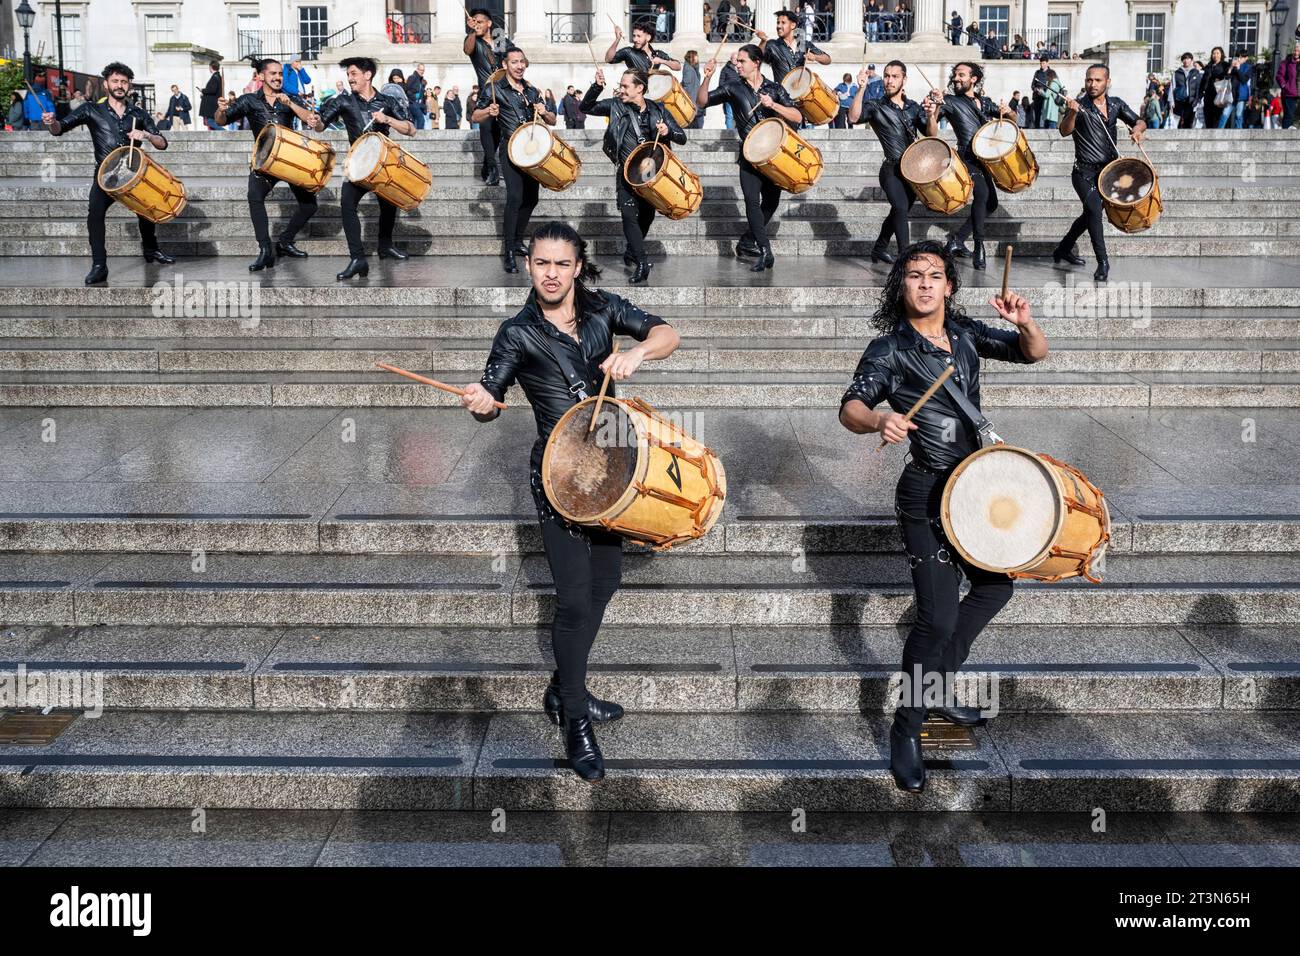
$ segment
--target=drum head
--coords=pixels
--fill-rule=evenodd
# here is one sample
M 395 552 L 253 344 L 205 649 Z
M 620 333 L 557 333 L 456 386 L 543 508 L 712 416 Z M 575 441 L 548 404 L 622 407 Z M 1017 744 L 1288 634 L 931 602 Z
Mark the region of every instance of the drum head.
M 349 181 L 358 182 L 367 179 L 373 172 L 381 159 L 383 142 L 379 137 L 367 135 L 359 139 L 349 152 L 346 164 L 346 174 Z
M 650 143 L 641 145 L 629 156 L 627 164 L 627 179 L 631 185 L 640 185 L 651 181 L 656 178 L 665 160 L 664 147 Z
M 1002 446 L 993 446 L 973 456 L 954 474 L 945 490 L 945 514 L 955 544 L 973 561 L 983 566 L 1010 569 L 1022 568 L 1041 554 L 1055 539 L 1064 516 L 1059 492 L 1049 467 L 1029 451 Z
M 675 78 L 669 73 L 662 71 L 650 72 L 646 94 L 649 99 L 660 100 L 672 91 L 677 84 Z
M 603 403 L 595 431 L 589 434 L 588 430 L 596 402 L 590 401 L 578 406 L 557 425 L 548 442 L 546 465 L 547 493 L 558 510 L 578 521 L 590 521 L 603 514 L 617 503 L 634 479 L 638 462 L 639 438 L 635 423 L 620 404 L 608 400 Z
M 123 146 L 105 159 L 105 168 L 100 177 L 100 185 L 105 191 L 123 188 L 131 182 L 144 161 L 144 155 L 141 149 L 131 150 Z
M 782 81 L 784 87 L 793 99 L 798 100 L 807 95 L 814 88 L 815 74 L 809 69 L 796 68 L 788 73 Z
M 743 154 L 745 159 L 752 163 L 759 163 L 769 161 L 780 149 L 785 137 L 786 127 L 782 119 L 770 117 L 757 123 L 747 136 L 743 145 Z
M 538 123 L 529 123 L 519 128 L 512 136 L 509 142 L 509 157 L 516 167 L 525 168 L 536 166 L 545 159 L 550 152 L 553 144 L 553 136 L 547 127 Z
M 1019 127 L 1014 123 L 1007 121 L 1002 122 L 992 121 L 984 125 L 977 130 L 972 140 L 971 149 L 976 156 L 982 159 L 997 159 L 1012 151 L 1016 147 L 1019 136 Z
M 1125 204 L 1137 203 L 1150 192 L 1155 179 L 1155 171 L 1144 161 L 1133 156 L 1114 161 L 1103 170 L 1100 178 L 1101 194 L 1106 198 L 1114 202 Z
M 946 142 L 940 139 L 927 137 L 917 141 L 907 148 L 900 161 L 900 172 L 908 182 L 924 184 L 937 181 L 946 173 L 952 164 L 952 151 Z

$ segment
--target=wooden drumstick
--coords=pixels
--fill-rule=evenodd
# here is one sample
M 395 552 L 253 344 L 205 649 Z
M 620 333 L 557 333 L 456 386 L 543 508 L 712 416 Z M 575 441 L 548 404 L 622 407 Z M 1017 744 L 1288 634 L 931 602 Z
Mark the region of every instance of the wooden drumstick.
M 610 381 L 612 365 L 605 373 L 600 391 L 598 395 L 597 402 L 589 426 L 588 435 L 593 431 L 600 412 L 607 389 Z M 611 358 L 618 353 L 619 347 L 619 343 L 616 341 L 611 352 Z
M 603 61 L 597 59 L 590 41 L 590 36 L 586 33 L 586 43 L 589 49 L 589 51 L 594 63 L 598 69 L 603 68 Z
M 904 416 L 905 421 L 910 422 L 915 414 L 925 405 L 955 370 L 956 365 L 949 365 L 920 397 Z M 877 453 L 888 445 L 882 436 L 881 444 L 876 449 Z
M 1001 298 L 1004 304 L 1006 303 L 1009 295 L 1009 276 L 1013 251 L 1013 246 L 1008 245 L 1005 251 L 1005 258 Z
M 134 154 L 136 141 L 133 136 L 129 139 L 128 152 L 128 168 L 133 170 L 135 166 Z M 137 122 L 133 116 L 131 133 L 134 134 Z
M 918 63 L 914 65 L 918 73 L 925 82 L 930 86 L 932 90 L 938 89 L 929 79 L 921 69 Z
M 730 30 L 722 30 L 722 37 L 719 42 L 711 59 L 711 60 L 716 62 L 717 57 L 725 43 Z M 729 27 L 737 21 L 734 16 L 728 18 L 727 26 Z
M 619 31 L 621 28 L 619 24 L 613 19 L 612 15 L 607 14 L 607 18 L 615 29 L 615 31 Z
M 386 363 L 378 362 L 374 364 L 380 368 L 457 395 L 462 397 L 465 393 L 464 389 L 437 381 L 397 367 Z M 493 406 L 503 410 L 508 407 L 505 403 L 493 400 Z

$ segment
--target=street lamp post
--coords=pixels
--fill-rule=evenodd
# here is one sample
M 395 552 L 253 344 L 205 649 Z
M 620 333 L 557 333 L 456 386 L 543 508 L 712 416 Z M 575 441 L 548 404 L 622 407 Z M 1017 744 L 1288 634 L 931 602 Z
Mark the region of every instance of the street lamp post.
M 34 22 L 35 12 L 27 0 L 23 0 L 15 12 L 20 26 L 24 33 L 24 46 L 23 69 L 25 82 L 30 83 L 32 78 L 29 33 L 30 29 Z
M 1291 9 L 1285 0 L 1276 0 L 1270 11 L 1271 22 L 1275 29 L 1271 65 L 1270 86 L 1276 76 L 1279 67 L 1280 57 L 1281 31 L 1287 20 Z

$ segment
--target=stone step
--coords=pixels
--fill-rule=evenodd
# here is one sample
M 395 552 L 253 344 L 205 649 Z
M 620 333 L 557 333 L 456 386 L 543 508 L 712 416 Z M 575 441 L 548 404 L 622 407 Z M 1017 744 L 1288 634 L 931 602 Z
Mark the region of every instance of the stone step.
M 468 306 L 389 307 L 383 315 L 361 314 L 354 308 L 319 307 L 306 312 L 295 308 L 261 307 L 256 322 L 236 316 L 154 316 L 152 309 L 121 309 L 67 306 L 50 316 L 45 309 L 13 305 L 0 307 L 0 336 L 21 348 L 40 338 L 56 344 L 79 339 L 109 340 L 116 345 L 126 340 L 173 339 L 188 347 L 202 348 L 221 338 L 248 347 L 273 347 L 288 339 L 323 339 L 338 347 L 355 346 L 363 340 L 385 348 L 396 347 L 393 341 L 435 339 L 447 346 L 454 340 L 490 341 L 503 317 Z M 1173 344 L 1219 342 L 1230 348 L 1244 341 L 1300 340 L 1300 309 L 1150 308 L 1140 318 L 1042 313 L 1035 317 L 1055 347 L 1061 338 L 1111 340 L 1118 348 L 1162 338 Z M 666 304 L 655 309 L 677 329 L 689 347 L 705 336 L 747 342 L 754 339 L 841 339 L 859 348 L 875 334 L 863 307 L 826 307 L 810 312 L 765 314 L 757 309 L 736 310 Z
M 0 555 L 0 597 L 10 623 L 77 625 L 111 624 L 460 626 L 549 623 L 554 608 L 553 588 L 544 557 L 411 556 L 134 554 L 109 556 L 79 553 L 63 555 Z M 778 557 L 671 554 L 655 556 L 629 554 L 624 562 L 623 585 L 605 615 L 608 624 L 661 624 L 670 605 L 683 625 L 892 624 L 909 619 L 913 595 L 904 564 L 892 555 Z M 1074 580 L 1051 585 L 1022 582 L 998 621 L 1010 624 L 1290 624 L 1300 610 L 1300 555 L 1114 555 L 1108 557 L 1104 587 Z
M 311 339 L 280 340 L 268 348 L 264 343 L 235 340 L 220 341 L 0 340 L 0 372 L 138 372 L 189 373 L 334 371 L 373 372 L 378 361 L 409 369 L 437 369 L 447 372 L 481 372 L 492 341 L 439 342 L 442 347 L 429 348 L 427 343 L 410 340 L 351 342 Z M 1024 374 L 1052 372 L 1300 372 L 1300 340 L 1280 340 L 1263 347 L 1257 342 L 1199 342 L 1157 339 L 1104 342 L 1061 338 L 1053 339 L 1048 359 L 1024 369 Z M 862 355 L 863 339 L 835 340 L 786 339 L 735 341 L 692 338 L 654 369 L 665 372 L 757 372 L 838 371 L 848 380 Z
M 537 710 L 553 669 L 547 628 L 471 628 L 45 627 L 15 627 L 7 634 L 0 659 L 0 677 L 34 689 L 38 678 L 80 688 L 87 709 L 124 710 L 507 712 Z M 1129 711 L 1280 711 L 1300 708 L 1300 642 L 1291 628 L 1197 627 L 1049 627 L 992 625 L 981 634 L 964 666 L 966 698 L 998 713 Z M 686 713 L 747 711 L 888 713 L 897 694 L 896 671 L 908 629 L 901 627 L 689 627 L 667 633 L 656 627 L 603 628 L 591 658 L 589 687 L 598 697 L 620 701 L 630 712 Z
M 598 788 L 583 782 L 566 767 L 560 734 L 540 714 L 498 715 L 379 713 L 282 714 L 126 711 L 77 721 L 49 746 L 0 746 L 0 799 L 6 806 L 260 808 L 264 809 L 765 810 L 995 810 L 1087 812 L 1099 806 L 1120 810 L 1295 811 L 1300 805 L 1300 716 L 1221 713 L 1007 715 L 976 731 L 977 749 L 927 751 L 927 787 L 922 797 L 897 791 L 888 770 L 888 722 L 882 717 L 857 715 L 703 714 L 631 714 L 599 733 L 608 775 Z
M 20 372 L 0 374 L 0 406 L 200 407 L 221 406 L 267 406 L 281 408 L 444 408 L 458 405 L 457 397 L 383 373 L 177 373 Z M 982 397 L 987 408 L 1199 407 L 1266 408 L 1300 408 L 1300 373 L 1067 373 L 1044 371 L 997 375 L 989 372 L 983 380 Z M 680 373 L 639 371 L 637 395 L 658 408 L 837 408 L 847 383 L 843 373 L 822 377 L 814 373 Z M 520 389 L 514 387 L 506 397 L 509 405 L 528 406 Z M 436 373 L 457 382 L 473 379 L 466 373 Z

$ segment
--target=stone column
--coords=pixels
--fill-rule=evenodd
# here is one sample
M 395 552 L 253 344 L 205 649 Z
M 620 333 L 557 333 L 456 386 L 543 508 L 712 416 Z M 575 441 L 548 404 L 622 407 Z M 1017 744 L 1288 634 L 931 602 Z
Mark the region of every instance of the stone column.
M 947 42 L 943 27 L 944 15 L 944 0 L 917 0 L 914 4 L 915 16 L 913 34 L 910 42 L 926 44 Z
M 702 48 L 706 41 L 703 30 L 703 0 L 677 0 L 674 37 L 671 46 L 678 58 L 688 49 L 696 49 L 703 56 L 707 57 Z
M 550 37 L 549 30 L 550 18 L 546 17 L 547 8 L 554 5 L 548 0 L 516 0 L 516 32 L 513 41 L 526 52 L 537 51 L 549 44 Z
M 451 40 L 457 42 L 462 42 L 465 35 L 465 10 L 459 0 L 436 0 L 434 7 L 436 14 L 434 25 L 434 42 Z
M 777 10 L 784 8 L 786 4 L 777 0 L 751 0 L 750 6 L 756 11 L 751 26 L 767 34 L 769 38 L 776 39 L 776 24 L 775 15 Z M 745 30 L 740 30 L 741 42 L 751 42 L 751 37 Z M 733 4 L 733 9 L 739 4 Z
M 835 0 L 835 32 L 832 37 L 833 41 L 838 42 L 845 41 L 860 44 L 864 42 L 863 20 L 864 14 L 864 5 L 863 0 Z
M 592 41 L 598 56 L 603 55 L 604 51 L 612 41 L 614 36 L 614 29 L 611 19 L 624 31 L 625 42 L 630 43 L 629 29 L 623 0 L 593 0 Z M 536 2 L 536 0 L 521 0 L 521 2 Z

